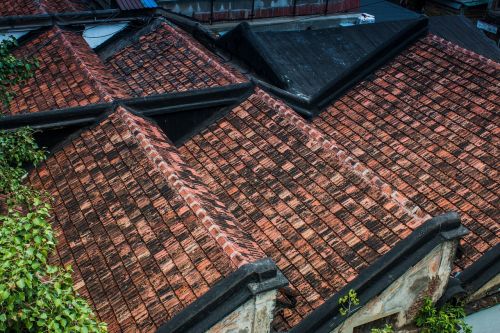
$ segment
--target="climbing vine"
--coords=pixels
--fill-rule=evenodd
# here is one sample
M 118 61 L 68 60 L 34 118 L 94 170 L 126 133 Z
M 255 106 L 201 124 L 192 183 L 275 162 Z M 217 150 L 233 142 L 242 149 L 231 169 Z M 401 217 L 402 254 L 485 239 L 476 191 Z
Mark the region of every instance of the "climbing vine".
M 15 38 L 10 38 L 0 42 L 0 101 L 7 106 L 14 96 L 12 89 L 14 86 L 33 76 L 33 71 L 38 65 L 37 59 L 22 59 L 15 57 L 12 53 L 12 49 L 17 46 L 17 42 Z
M 51 210 L 49 197 L 25 184 L 22 180 L 27 176 L 24 166 L 41 163 L 45 156 L 45 152 L 38 148 L 31 129 L 26 128 L 15 131 L 0 131 L 0 318 L 0 332 L 106 332 L 106 326 L 98 321 L 87 302 L 74 292 L 70 267 L 63 268 L 49 264 L 49 257 L 54 254 L 56 241 L 49 220 Z M 0 99 L 6 104 L 13 96 L 9 89 L 14 82 L 20 82 L 31 76 L 29 63 L 36 65 L 35 61 L 27 62 L 17 60 L 7 51 L 14 45 L 12 41 L 0 42 Z

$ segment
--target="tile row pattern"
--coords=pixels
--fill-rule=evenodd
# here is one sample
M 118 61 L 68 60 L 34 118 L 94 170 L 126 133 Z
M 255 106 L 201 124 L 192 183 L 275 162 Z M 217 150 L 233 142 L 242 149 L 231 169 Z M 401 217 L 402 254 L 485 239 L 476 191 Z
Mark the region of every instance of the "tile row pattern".
M 127 85 L 132 96 L 144 96 L 154 94 L 194 90 L 227 85 L 245 81 L 244 76 L 226 68 L 219 63 L 220 59 L 215 55 L 210 53 L 191 37 L 163 21 L 155 30 L 140 37 L 138 42 L 119 51 L 106 61 L 117 77 L 121 78 Z
M 67 31 L 55 27 L 31 40 L 14 51 L 15 56 L 31 59 L 37 59 L 40 66 L 35 72 L 33 77 L 26 82 L 12 87 L 15 96 L 8 107 L 2 106 L 0 110 L 5 114 L 29 113 L 112 101 L 113 97 L 125 97 L 126 93 L 120 82 L 112 77 L 106 70 L 102 62 L 78 33 Z
M 206 292 L 209 288 L 244 262 L 258 259 L 254 254 L 263 255 L 251 241 L 253 257 L 249 257 L 247 253 L 235 254 L 243 245 L 228 232 L 232 226 L 228 218 L 235 218 L 222 212 L 222 205 L 203 189 L 196 175 L 182 160 L 161 130 L 154 125 L 120 108 L 97 125 L 78 134 L 30 174 L 30 181 L 35 187 L 47 190 L 55 199 L 53 206 L 53 225 L 58 240 L 57 253 L 53 260 L 61 264 L 74 266 L 75 289 L 92 303 L 99 318 L 108 323 L 110 332 L 154 332 L 156 328 Z M 216 229 L 217 223 L 225 223 Z
M 368 180 L 355 162 L 355 166 L 341 158 L 332 147 L 331 141 L 318 138 L 322 134 L 315 130 L 291 110 L 258 88 L 256 93 L 234 109 L 225 117 L 188 141 L 179 149 L 186 161 L 198 170 L 207 185 L 238 219 L 242 228 L 254 237 L 255 241 L 266 254 L 274 260 L 298 293 L 297 306 L 292 310 L 284 310 L 274 323 L 276 330 L 285 330 L 295 325 L 306 315 L 339 290 L 400 240 L 408 236 L 412 230 L 422 223 L 423 219 L 402 205 L 390 195 L 386 195 Z
M 464 255 L 457 264 L 457 269 L 466 267 L 499 242 L 500 229 L 499 198 L 500 191 L 498 165 L 500 141 L 499 137 L 500 131 L 498 113 L 500 109 L 500 65 L 430 34 L 402 53 L 393 61 L 376 72 L 372 78 L 361 83 L 333 104 L 314 121 L 314 125 L 345 150 L 349 151 L 378 174 L 382 180 L 406 195 L 409 200 L 423 209 L 426 213 L 434 216 L 447 211 L 456 211 L 461 214 L 462 220 L 471 232 L 463 241 Z

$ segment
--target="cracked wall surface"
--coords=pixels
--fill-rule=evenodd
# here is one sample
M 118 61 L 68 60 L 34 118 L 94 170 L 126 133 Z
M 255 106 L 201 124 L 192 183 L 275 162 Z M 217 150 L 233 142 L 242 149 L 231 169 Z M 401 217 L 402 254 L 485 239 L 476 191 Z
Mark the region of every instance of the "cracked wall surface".
M 246 302 L 207 331 L 210 333 L 266 333 L 270 332 L 271 324 L 273 317 L 277 290 L 266 291 L 255 296 Z
M 374 298 L 344 321 L 342 325 L 334 329 L 332 332 L 337 333 L 352 333 L 355 327 L 365 324 L 390 315 L 396 315 L 396 319 L 394 325 L 394 329 L 402 328 L 413 320 L 418 312 L 425 297 L 431 297 L 434 302 L 438 300 L 444 291 L 448 281 L 450 274 L 457 244 L 457 241 L 448 241 L 437 246 L 420 261 L 401 276 L 387 288 L 378 296 Z

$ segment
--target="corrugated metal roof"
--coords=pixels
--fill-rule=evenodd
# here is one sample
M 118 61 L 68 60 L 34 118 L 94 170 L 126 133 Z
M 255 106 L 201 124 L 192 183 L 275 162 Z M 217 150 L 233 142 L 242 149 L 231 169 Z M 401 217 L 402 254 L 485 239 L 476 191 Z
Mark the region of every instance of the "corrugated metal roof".
M 148 8 L 153 8 L 157 7 L 155 0 L 117 0 L 118 6 L 123 10 L 130 10 Z

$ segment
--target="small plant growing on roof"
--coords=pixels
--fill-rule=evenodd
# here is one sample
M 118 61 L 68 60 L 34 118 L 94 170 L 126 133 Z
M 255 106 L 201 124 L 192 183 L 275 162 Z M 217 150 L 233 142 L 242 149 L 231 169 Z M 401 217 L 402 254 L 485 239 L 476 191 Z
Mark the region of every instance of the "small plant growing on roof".
M 342 316 L 346 316 L 350 315 L 351 311 L 353 310 L 354 306 L 359 305 L 359 299 L 358 299 L 356 291 L 352 289 L 350 289 L 348 293 L 345 295 L 339 298 L 338 303 L 340 307 L 339 311 Z
M 425 298 L 423 304 L 415 321 L 417 327 L 421 328 L 420 332 L 425 333 L 457 333 L 461 332 L 468 333 L 472 333 L 472 329 L 470 325 L 466 324 L 464 320 L 465 316 L 465 312 L 462 305 L 455 306 L 450 304 L 445 304 L 442 308 L 437 309 L 430 298 Z

